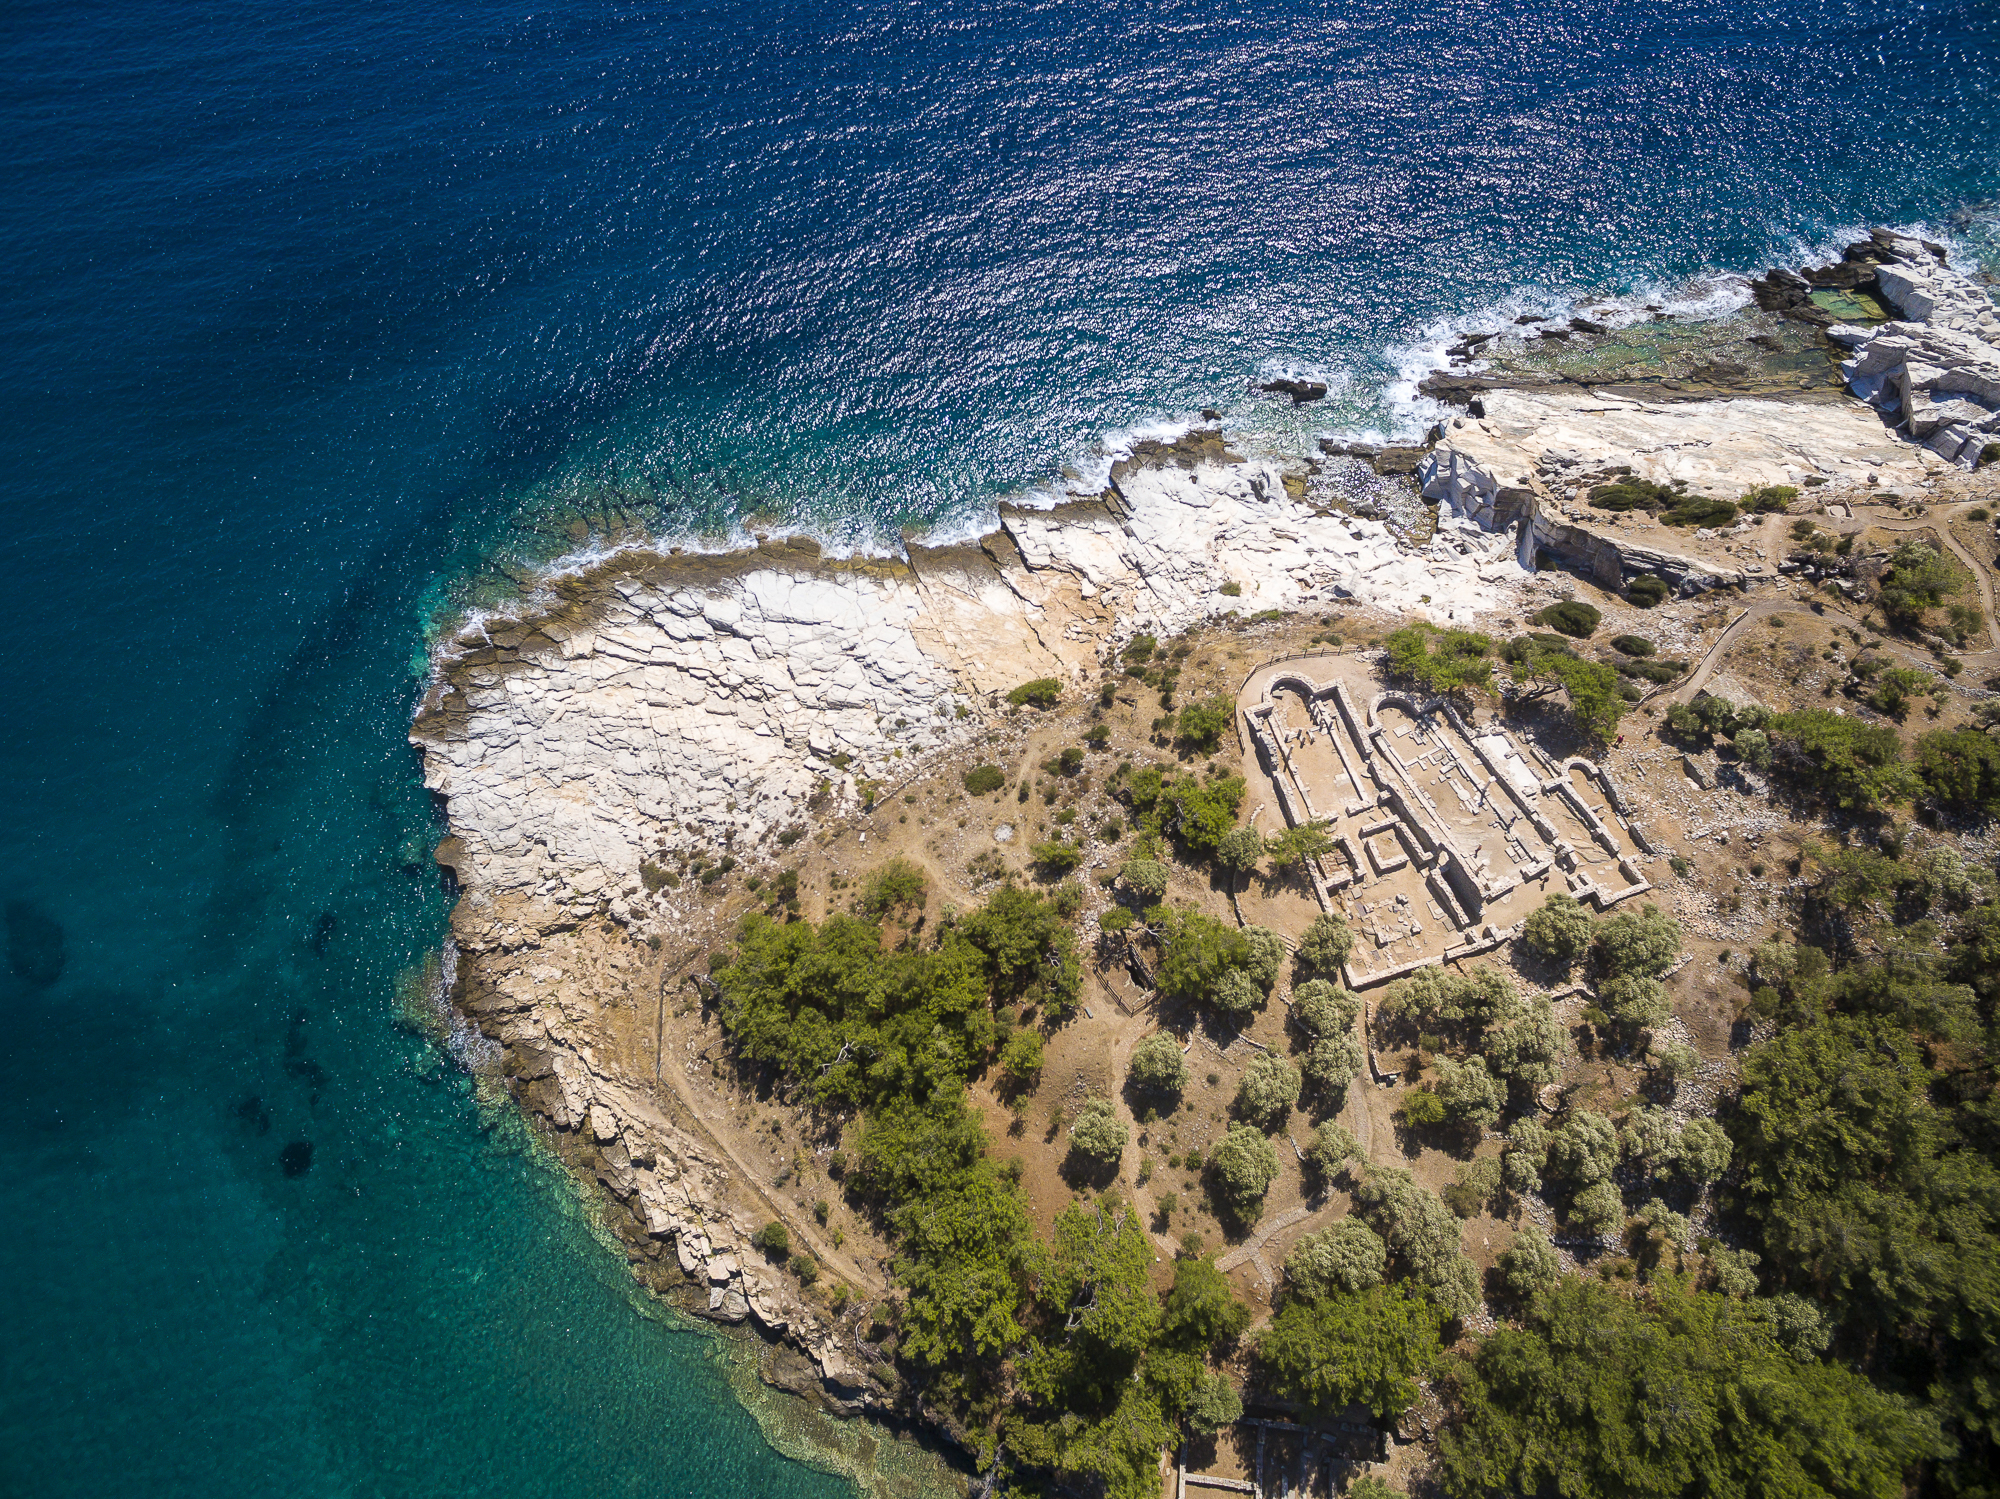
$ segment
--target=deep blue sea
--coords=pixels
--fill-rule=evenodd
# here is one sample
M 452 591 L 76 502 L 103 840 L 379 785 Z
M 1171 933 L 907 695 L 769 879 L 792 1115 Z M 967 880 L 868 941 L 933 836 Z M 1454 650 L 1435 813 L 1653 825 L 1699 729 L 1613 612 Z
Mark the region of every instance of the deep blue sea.
M 494 558 L 547 556 L 608 508 L 666 530 L 718 530 L 753 510 L 862 540 L 910 522 L 958 528 L 1118 436 L 1210 407 L 1275 443 L 1420 422 L 1397 387 L 1427 335 L 1495 303 L 1676 295 L 1881 221 L 1977 231 L 2000 185 L 2000 7 L 1987 0 L 991 0 L 446 6 L 11 0 L 0 12 L 0 674 L 0 902 L 0 1493 L 29 1496 L 836 1496 L 846 1483 L 778 1455 L 734 1398 L 712 1344 L 644 1307 L 563 1180 L 447 1056 L 396 1023 L 395 985 L 437 947 L 447 906 L 424 853 L 439 827 L 404 737 L 429 625 L 491 583 Z M 1295 416 L 1247 389 L 1285 371 L 1330 379 L 1335 398 Z

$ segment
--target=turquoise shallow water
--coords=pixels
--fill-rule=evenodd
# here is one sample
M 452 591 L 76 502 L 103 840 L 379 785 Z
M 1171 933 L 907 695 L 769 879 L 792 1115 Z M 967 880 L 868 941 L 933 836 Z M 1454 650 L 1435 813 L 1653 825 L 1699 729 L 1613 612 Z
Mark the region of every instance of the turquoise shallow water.
M 704 1341 L 645 1314 L 561 1183 L 449 1062 L 393 1022 L 395 980 L 436 948 L 446 907 L 424 852 L 438 825 L 403 739 L 428 612 L 474 595 L 487 560 L 567 546 L 575 513 L 618 504 L 661 528 L 724 526 L 754 508 L 858 538 L 914 521 L 960 526 L 1114 434 L 1214 405 L 1276 445 L 1419 420 L 1396 387 L 1426 329 L 1499 301 L 1676 291 L 1878 220 L 1942 224 L 1995 196 L 1996 16 L 1985 4 L 1779 3 L 946 4 L 406 7 L 23 3 L 0 16 L 7 157 L 0 161 L 0 575 L 11 610 L 0 739 L 0 885 L 9 945 L 0 976 L 0 1491 L 65 1494 L 836 1494 L 847 1486 L 777 1455 L 738 1405 Z M 1331 378 L 1336 398 L 1298 417 L 1248 388 L 1281 371 Z

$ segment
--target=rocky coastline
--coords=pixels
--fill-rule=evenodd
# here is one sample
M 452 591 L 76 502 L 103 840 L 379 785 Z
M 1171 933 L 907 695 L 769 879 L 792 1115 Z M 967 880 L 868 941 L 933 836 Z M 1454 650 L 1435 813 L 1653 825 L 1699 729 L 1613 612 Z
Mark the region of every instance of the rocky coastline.
M 1350 505 L 1326 503 L 1297 469 L 1236 454 L 1213 426 L 1140 448 L 1113 468 L 1109 487 L 1044 509 L 1002 506 L 995 529 L 972 544 L 907 547 L 901 557 L 830 557 L 809 540 L 773 537 L 729 555 L 632 548 L 553 576 L 512 614 L 474 620 L 441 644 L 410 735 L 450 824 L 436 857 L 455 879 L 453 1006 L 500 1048 L 499 1073 L 579 1175 L 595 1182 L 640 1279 L 694 1315 L 754 1327 L 779 1347 L 766 1377 L 837 1412 L 923 1425 L 926 1413 L 861 1335 L 866 1306 L 890 1292 L 887 1270 L 768 1191 L 769 1168 L 723 1138 L 722 1060 L 673 1042 L 670 1015 L 699 1006 L 702 959 L 723 935 L 701 871 L 772 870 L 789 851 L 857 818 L 1006 728 L 1006 692 L 1039 677 L 1081 683 L 1140 631 L 1165 635 L 1220 616 L 1367 611 L 1471 627 L 1552 596 L 1535 567 L 1553 557 L 1607 587 L 1649 572 L 1683 597 L 1777 581 L 1778 569 L 1705 545 L 1677 551 L 1575 509 L 1592 486 L 1618 474 L 1719 494 L 1786 485 L 1819 507 L 1924 491 L 2000 453 L 2000 327 L 1990 296 L 1930 244 L 1880 230 L 1833 265 L 1756 281 L 1758 313 L 1788 324 L 1776 372 L 1637 380 L 1615 359 L 1603 380 L 1509 348 L 1524 338 L 1471 338 L 1423 390 L 1453 408 L 1423 444 L 1385 449 L 1326 439 L 1326 460 L 1364 462 L 1438 507 L 1435 529 L 1416 540 Z M 775 1216 L 855 1295 L 851 1309 L 805 1292 L 754 1253 L 752 1235 Z M 1621 332 L 1587 320 L 1536 340 L 1580 361 Z M 1799 377 L 1809 345 L 1825 373 Z

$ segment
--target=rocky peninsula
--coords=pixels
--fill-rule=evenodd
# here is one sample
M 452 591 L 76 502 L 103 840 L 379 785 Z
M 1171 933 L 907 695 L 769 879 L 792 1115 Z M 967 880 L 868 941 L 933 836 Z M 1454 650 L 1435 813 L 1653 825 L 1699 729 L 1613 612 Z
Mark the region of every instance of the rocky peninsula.
M 923 893 L 891 923 L 912 945 L 1011 883 L 1053 892 L 1073 866 L 1076 1007 L 1041 1016 L 1047 1058 L 1025 1091 L 979 1071 L 967 1096 L 1044 1231 L 1079 1192 L 1063 1148 L 1084 1104 L 1103 1098 L 1138 1140 L 1096 1191 L 1145 1209 L 1162 1277 L 1188 1232 L 1208 1243 L 1258 1321 L 1270 1317 L 1288 1250 L 1359 1200 L 1313 1183 L 1300 1139 L 1276 1128 L 1284 1171 L 1252 1227 L 1194 1204 L 1232 1095 L 1259 1055 L 1284 1053 L 1299 983 L 1254 1019 L 1174 1023 L 1189 1064 L 1183 1112 L 1155 1117 L 1118 1087 L 1137 1044 L 1169 1018 L 1156 984 L 1168 940 L 1132 936 L 1132 844 L 1148 805 L 1130 789 L 1149 764 L 1243 783 L 1236 820 L 1266 836 L 1297 823 L 1265 737 L 1286 722 L 1304 754 L 1317 720 L 1249 717 L 1276 661 L 1323 661 L 1314 679 L 1391 682 L 1395 639 L 1548 639 L 1550 609 L 1570 604 L 1646 651 L 1598 663 L 1684 662 L 1626 676 L 1622 730 L 1590 745 L 1580 682 L 1547 656 L 1513 658 L 1522 688 L 1472 693 L 1465 745 L 1498 722 L 1556 770 L 1580 752 L 1602 765 L 1651 839 L 1617 843 L 1634 887 L 1667 906 L 1689 938 L 1650 1052 L 1602 1046 L 1564 1062 L 1549 1111 L 1631 1106 L 1671 1044 L 1689 1047 L 1675 1118 L 1701 1119 L 1734 1084 L 1744 962 L 1777 920 L 1786 864 L 1828 813 L 1773 800 L 1768 767 L 1673 740 L 1700 696 L 1784 714 L 1854 685 L 1834 668 L 1872 655 L 1937 683 L 1938 729 L 1973 721 L 1992 696 L 1992 504 L 2000 445 L 2000 325 L 1989 291 L 1926 241 L 1880 230 L 1832 264 L 1760 278 L 1750 312 L 1768 367 L 1693 373 L 1651 325 L 1563 327 L 1465 339 L 1425 389 L 1447 406 L 1425 442 L 1399 455 L 1328 439 L 1311 465 L 1244 456 L 1213 426 L 1135 448 L 1102 489 L 1041 508 L 1007 505 L 978 542 L 846 558 L 776 535 L 734 553 L 629 548 L 554 572 L 516 611 L 474 619 L 442 643 L 410 735 L 450 824 L 436 857 L 456 881 L 451 1003 L 500 1048 L 499 1072 L 579 1175 L 593 1181 L 641 1279 L 697 1316 L 752 1324 L 770 1340 L 765 1377 L 835 1410 L 944 1430 L 983 1468 L 1001 1460 L 977 1407 L 935 1399 L 898 1359 L 898 1235 L 845 1197 L 862 1111 L 823 1105 L 740 1056 L 721 1017 L 714 966 L 749 912 L 816 920 L 850 907 L 889 859 L 922 873 Z M 1441 1411 L 1431 1394 L 1399 1418 L 1315 1422 L 1266 1391 L 1264 1404 L 1195 1456 L 1215 1474 L 1265 1484 L 1267 1463 L 1404 1475 L 1432 1454 Z M 1288 877 L 1275 862 L 1259 886 L 1150 831 L 1145 862 L 1166 867 L 1141 928 L 1166 904 L 1277 932 L 1289 955 L 1322 916 L 1362 929 L 1372 869 L 1354 853 L 1356 880 Z M 1371 1164 L 1444 1191 L 1458 1162 L 1404 1122 L 1431 1052 L 1361 1009 L 1368 1064 L 1333 1114 Z M 1479 950 L 1585 1030 L 1602 996 L 1516 947 L 1528 909 L 1494 906 Z M 1963 564 L 1963 575 L 1903 629 L 1874 602 L 1905 538 Z M 1366 465 L 1409 489 L 1415 528 L 1341 499 L 1322 481 L 1342 465 Z M 1491 1271 L 1510 1235 L 1505 1213 L 1465 1213 L 1463 1253 Z M 1432 740 L 1420 692 L 1404 750 L 1388 720 L 1354 732 L 1396 766 Z M 1582 888 L 1553 859 L 1522 856 L 1521 900 Z M 1193 733 L 1175 704 L 1230 704 L 1220 733 Z M 1620 821 L 1588 786 L 1569 798 L 1601 832 Z M 1672 524 L 1687 496 L 1715 502 L 1715 524 Z M 1473 1337 L 1495 1316 L 1476 1296 L 1456 1324 Z M 1555 1229 L 1565 1266 L 1598 1252 Z M 1513 1223 L 1555 1225 L 1538 1198 Z M 1981 619 L 1953 637 L 1948 603 Z

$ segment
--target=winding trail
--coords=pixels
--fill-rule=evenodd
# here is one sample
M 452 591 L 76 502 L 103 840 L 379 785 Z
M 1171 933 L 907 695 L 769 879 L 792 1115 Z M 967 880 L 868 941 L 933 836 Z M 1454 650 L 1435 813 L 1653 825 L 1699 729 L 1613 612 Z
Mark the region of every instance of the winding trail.
M 1987 650 L 1963 653 L 1962 661 L 1989 665 L 2000 658 L 2000 615 L 1996 615 L 1995 592 L 1989 568 L 1977 560 L 1949 531 L 1946 517 L 1895 519 L 1864 518 L 1864 525 L 1875 530 L 1904 533 L 1929 532 L 1937 536 L 1973 578 L 1984 614 L 1986 631 L 1993 645 Z M 1643 700 L 1665 704 L 1690 701 L 1711 679 L 1728 649 L 1739 641 L 1745 629 L 1757 620 L 1775 613 L 1811 612 L 1811 604 L 1802 598 L 1764 600 L 1747 606 L 1707 651 L 1694 671 L 1681 681 Z M 1864 620 L 1823 600 L 1821 606 L 1820 612 L 1835 615 L 1861 626 Z M 1908 649 L 1900 642 L 1884 640 L 1885 647 Z M 1770 560 L 1770 542 L 1765 541 L 1765 557 Z M 1771 524 L 1766 524 L 1767 537 L 1775 534 Z M 1783 521 L 1785 517 L 1773 516 L 1771 522 Z

